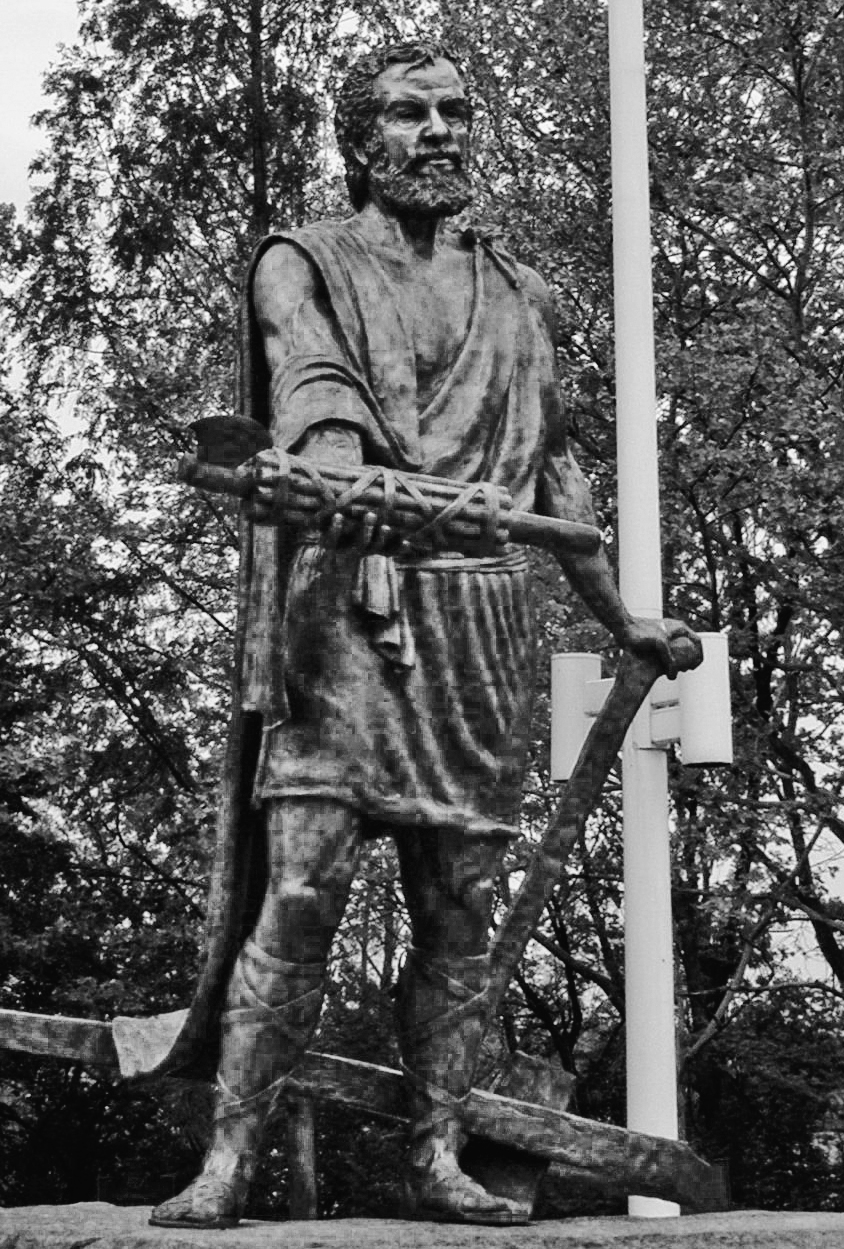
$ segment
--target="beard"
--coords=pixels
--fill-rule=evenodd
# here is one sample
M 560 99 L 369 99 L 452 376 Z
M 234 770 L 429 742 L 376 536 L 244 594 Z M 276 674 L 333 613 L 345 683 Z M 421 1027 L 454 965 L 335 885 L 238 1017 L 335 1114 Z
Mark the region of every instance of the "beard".
M 460 164 L 456 163 L 449 168 L 429 165 L 423 169 L 418 162 L 406 169 L 397 169 L 382 149 L 375 154 L 368 171 L 368 184 L 390 207 L 402 213 L 421 216 L 435 215 L 452 216 L 462 211 L 471 202 L 473 195 L 471 180 Z

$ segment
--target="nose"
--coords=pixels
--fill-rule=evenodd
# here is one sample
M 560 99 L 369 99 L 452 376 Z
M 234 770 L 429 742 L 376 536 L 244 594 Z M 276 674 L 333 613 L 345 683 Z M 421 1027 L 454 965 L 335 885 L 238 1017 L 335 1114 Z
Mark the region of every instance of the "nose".
M 437 139 L 446 139 L 451 137 L 451 130 L 436 106 L 434 104 L 429 110 L 427 121 L 425 129 L 428 136 Z

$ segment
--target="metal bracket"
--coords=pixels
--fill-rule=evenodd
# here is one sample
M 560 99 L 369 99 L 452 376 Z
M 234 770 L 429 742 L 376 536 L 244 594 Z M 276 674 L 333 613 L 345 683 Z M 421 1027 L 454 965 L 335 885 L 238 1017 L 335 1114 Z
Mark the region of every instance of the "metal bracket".
M 632 730 L 636 747 L 645 750 L 664 750 L 674 744 L 679 744 L 684 765 L 730 764 L 733 760 L 727 637 L 718 633 L 701 633 L 705 660 L 695 671 L 682 673 L 674 680 L 661 676 L 654 685 L 649 700 L 649 713 L 637 717 Z M 592 720 L 600 713 L 613 681 L 600 678 L 601 656 L 585 653 L 560 653 L 552 657 L 551 775 L 553 780 L 568 781 Z

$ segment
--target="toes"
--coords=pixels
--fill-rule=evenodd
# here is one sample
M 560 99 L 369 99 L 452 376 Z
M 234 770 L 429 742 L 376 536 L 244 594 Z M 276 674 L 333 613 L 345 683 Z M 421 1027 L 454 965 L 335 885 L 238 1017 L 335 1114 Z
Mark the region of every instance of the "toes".
M 417 1219 L 461 1223 L 459 1222 L 495 1225 L 511 1225 L 529 1222 L 530 1213 L 507 1198 L 491 1193 L 465 1174 L 458 1171 L 454 1173 L 436 1175 L 430 1172 L 424 1177 L 413 1177 L 408 1186 L 409 1203 Z
M 163 1227 L 204 1228 L 220 1229 L 234 1227 L 239 1220 L 236 1210 L 236 1202 L 229 1186 L 200 1179 L 179 1195 L 161 1204 L 151 1211 L 149 1225 Z

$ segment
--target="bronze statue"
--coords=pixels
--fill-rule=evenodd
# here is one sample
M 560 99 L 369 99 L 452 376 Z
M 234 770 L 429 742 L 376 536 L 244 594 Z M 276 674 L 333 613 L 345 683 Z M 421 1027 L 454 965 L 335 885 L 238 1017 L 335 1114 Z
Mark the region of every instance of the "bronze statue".
M 326 957 L 342 916 L 363 838 L 394 836 L 414 940 L 399 981 L 397 1017 L 404 1072 L 411 1089 L 412 1137 L 406 1179 L 409 1204 L 418 1217 L 495 1224 L 520 1221 L 524 1212 L 460 1171 L 459 1106 L 469 1091 L 482 1036 L 493 884 L 509 837 L 515 835 L 530 716 L 534 653 L 527 561 L 519 547 L 492 542 L 483 554 L 465 554 L 456 527 L 433 526 L 428 549 L 403 543 L 384 512 L 321 534 L 273 525 L 286 479 L 281 452 L 326 467 L 381 466 L 382 497 L 393 496 L 397 471 L 423 501 L 444 499 L 443 483 L 490 483 L 523 511 L 591 524 L 588 488 L 567 449 L 554 352 L 552 302 L 543 281 L 482 232 L 449 230 L 448 219 L 470 204 L 469 152 L 472 112 L 453 58 L 437 45 L 380 48 L 354 65 L 340 95 L 336 126 L 355 215 L 342 223 L 325 222 L 263 240 L 249 273 L 245 307 L 243 414 L 269 429 L 273 445 L 250 463 L 260 482 L 244 531 L 238 694 L 209 930 L 211 952 L 199 1006 L 151 1067 L 195 1071 L 214 1060 L 218 1087 L 214 1137 L 198 1180 L 151 1215 L 158 1226 L 228 1227 L 243 1210 L 263 1125 L 316 1028 L 323 995 Z M 673 668 L 668 633 L 661 622 L 632 619 L 618 597 L 604 553 L 571 549 L 560 554 L 564 574 L 621 646 Z

